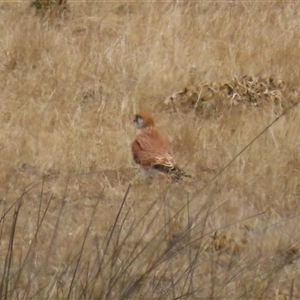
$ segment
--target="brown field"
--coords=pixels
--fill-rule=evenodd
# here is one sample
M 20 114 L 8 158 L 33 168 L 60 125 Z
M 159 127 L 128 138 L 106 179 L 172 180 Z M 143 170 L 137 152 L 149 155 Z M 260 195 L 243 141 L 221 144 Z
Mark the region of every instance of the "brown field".
M 167 2 L 145 3 L 69 2 L 68 9 L 36 13 L 30 2 L 0 3 L 0 204 L 1 212 L 0 235 L 0 299 L 300 299 L 300 208 L 300 163 L 299 154 L 300 102 L 299 89 L 300 3 L 290 1 L 256 2 Z M 171 185 L 160 176 L 144 182 L 131 156 L 130 145 L 135 135 L 132 116 L 141 109 L 153 113 L 157 125 L 175 152 L 179 166 L 194 177 Z

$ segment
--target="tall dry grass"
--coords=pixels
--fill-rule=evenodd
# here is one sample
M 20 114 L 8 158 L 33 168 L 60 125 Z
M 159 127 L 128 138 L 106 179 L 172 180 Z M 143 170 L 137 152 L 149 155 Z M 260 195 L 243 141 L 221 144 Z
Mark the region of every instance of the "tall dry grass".
M 299 47 L 299 4 L 291 2 L 252 3 L 235 1 L 231 2 L 140 3 L 70 2 L 70 11 L 64 15 L 36 16 L 29 2 L 0 4 L 0 91 L 0 167 L 1 224 L 0 229 L 1 276 L 0 293 L 2 299 L 297 299 L 299 295 L 299 202 L 300 188 L 299 133 L 299 106 L 294 106 L 250 145 L 261 132 L 285 110 L 272 103 L 259 107 L 240 106 L 228 108 L 221 115 L 212 113 L 207 117 L 191 112 L 169 112 L 162 104 L 168 95 L 185 87 L 213 81 L 222 82 L 242 75 L 280 78 L 286 83 L 285 106 L 297 102 Z M 135 134 L 132 124 L 132 114 L 142 109 L 152 112 L 159 127 L 174 149 L 180 166 L 193 175 L 193 179 L 170 185 L 155 177 L 151 183 L 142 181 L 131 157 L 130 144 Z

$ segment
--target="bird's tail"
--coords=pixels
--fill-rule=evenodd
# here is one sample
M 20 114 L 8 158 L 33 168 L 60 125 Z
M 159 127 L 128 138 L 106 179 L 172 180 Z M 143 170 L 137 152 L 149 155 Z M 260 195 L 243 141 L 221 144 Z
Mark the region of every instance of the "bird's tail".
M 155 169 L 170 176 L 172 179 L 172 180 L 177 182 L 181 180 L 184 177 L 191 178 L 192 176 L 188 174 L 184 171 L 179 168 L 178 166 L 174 166 L 170 167 L 161 165 L 155 165 L 154 168 Z

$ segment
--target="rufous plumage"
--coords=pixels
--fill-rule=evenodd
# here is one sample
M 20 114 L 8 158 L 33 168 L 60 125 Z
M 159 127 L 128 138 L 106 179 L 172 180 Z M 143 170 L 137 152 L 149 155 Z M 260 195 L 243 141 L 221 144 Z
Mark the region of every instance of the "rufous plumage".
M 191 177 L 176 166 L 174 155 L 172 151 L 166 142 L 160 134 L 157 128 L 154 123 L 153 117 L 149 113 L 145 112 L 141 112 L 136 114 L 134 118 L 134 122 L 138 131 L 137 135 L 135 139 L 132 144 L 132 152 L 133 158 L 136 163 L 140 165 L 143 177 L 147 178 L 150 172 L 159 172 L 165 174 L 173 180 L 171 181 L 177 181 L 181 179 L 181 177 Z

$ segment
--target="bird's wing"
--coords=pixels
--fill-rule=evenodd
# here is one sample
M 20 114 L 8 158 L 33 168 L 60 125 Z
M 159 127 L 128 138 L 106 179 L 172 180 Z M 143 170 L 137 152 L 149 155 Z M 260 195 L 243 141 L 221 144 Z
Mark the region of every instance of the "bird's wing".
M 174 160 L 174 156 L 172 152 L 166 143 L 160 135 L 156 132 L 145 132 L 137 136 L 135 140 L 132 144 L 132 151 L 135 162 L 140 164 L 145 167 L 151 167 L 156 165 L 160 165 L 168 167 L 173 167 L 175 163 Z

